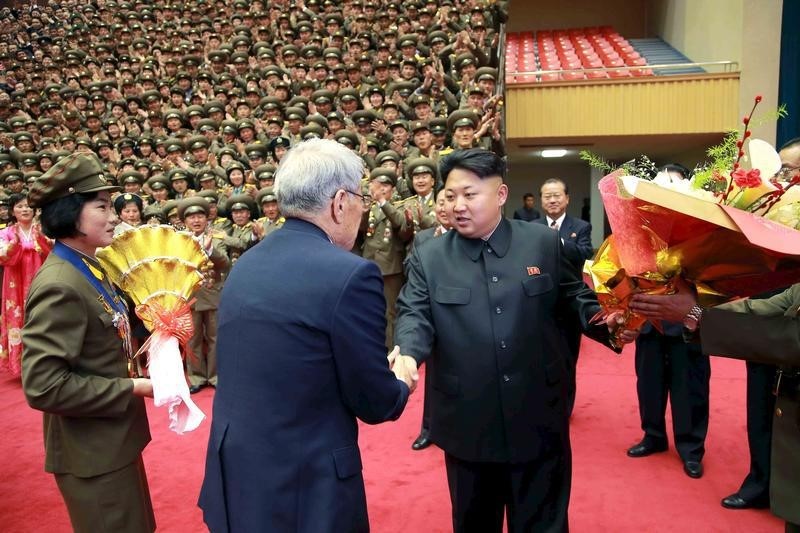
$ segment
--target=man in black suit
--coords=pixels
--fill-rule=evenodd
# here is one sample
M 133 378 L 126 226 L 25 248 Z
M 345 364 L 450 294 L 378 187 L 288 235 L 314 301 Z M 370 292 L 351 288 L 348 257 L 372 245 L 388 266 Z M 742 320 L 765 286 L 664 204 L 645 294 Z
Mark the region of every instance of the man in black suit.
M 540 191 L 545 216 L 535 221 L 558 231 L 564 250 L 564 254 L 577 270 L 581 273 L 585 261 L 593 256 L 593 249 L 591 241 L 591 225 L 583 220 L 569 216 L 566 212 L 569 201 L 568 187 L 564 181 L 556 178 L 550 178 L 543 184 Z M 576 391 L 576 368 L 579 355 L 581 339 L 581 326 L 580 321 L 577 317 L 568 315 L 559 320 L 559 326 L 564 336 L 568 349 L 567 369 L 568 397 L 568 413 L 571 417 L 575 401 Z
M 538 210 L 534 208 L 535 202 L 535 196 L 529 192 L 523 195 L 523 206 L 514 212 L 513 219 L 518 220 L 522 220 L 530 222 L 541 219 L 541 214 Z
M 663 322 L 663 332 L 656 331 L 649 323 L 644 326 L 636 343 L 635 363 L 641 427 L 644 433 L 642 440 L 628 449 L 627 456 L 635 458 L 645 457 L 655 453 L 665 451 L 668 446 L 665 418 L 668 397 L 671 408 L 675 447 L 683 463 L 686 476 L 699 479 L 703 474 L 702 460 L 705 452 L 704 444 L 708 429 L 710 364 L 708 356 L 703 354 L 698 345 L 684 343 L 680 323 Z M 672 179 L 689 179 L 691 172 L 680 164 L 670 164 L 661 168 L 661 172 L 668 173 Z
M 395 342 L 401 349 L 392 369 L 400 376 L 415 372 L 418 364 L 432 359 L 431 418 L 430 439 L 444 450 L 455 532 L 501 532 L 504 514 L 507 510 L 508 531 L 568 531 L 567 513 L 571 481 L 571 456 L 564 381 L 566 348 L 555 322 L 558 313 L 571 312 L 581 317 L 586 333 L 601 342 L 631 342 L 636 333 L 616 330 L 618 315 L 611 316 L 605 325 L 589 325 L 590 320 L 600 309 L 596 298 L 566 257 L 557 234 L 540 225 L 504 219 L 501 210 L 509 192 L 503 181 L 505 162 L 494 153 L 479 149 L 453 151 L 441 164 L 450 219 L 454 230 L 418 246 L 409 263 L 408 280 L 399 297 Z

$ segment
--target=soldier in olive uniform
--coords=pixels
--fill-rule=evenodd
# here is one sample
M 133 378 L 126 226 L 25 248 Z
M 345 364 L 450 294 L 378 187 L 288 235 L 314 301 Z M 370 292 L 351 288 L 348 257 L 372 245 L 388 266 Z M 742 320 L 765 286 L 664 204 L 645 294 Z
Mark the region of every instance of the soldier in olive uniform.
M 209 223 L 209 204 L 205 198 L 198 196 L 182 200 L 178 207 L 178 213 L 187 230 L 206 252 L 213 267 L 206 270 L 204 283 L 195 295 L 195 301 L 192 306 L 193 335 L 188 344 L 193 356 L 187 357 L 187 371 L 190 384 L 190 392 L 195 393 L 208 384 L 216 388 L 217 380 L 216 349 L 217 327 L 217 311 L 223 283 L 230 266 L 230 262 L 224 240 L 226 236 L 224 232 L 212 229 Z
M 262 239 L 272 232 L 283 226 L 285 219 L 281 214 L 278 205 L 276 196 L 271 186 L 260 191 L 257 197 L 257 201 L 261 208 L 263 216 L 255 222 L 263 227 Z
M 73 530 L 79 532 L 107 531 L 141 533 L 155 531 L 155 522 L 141 453 L 151 439 L 143 396 L 153 396 L 150 379 L 134 377 L 129 315 L 124 299 L 111 284 L 95 257 L 95 250 L 111 243 L 116 216 L 110 202 L 110 192 L 120 189 L 106 182 L 100 162 L 95 156 L 76 153 L 62 159 L 34 184 L 28 198 L 29 206 L 42 209 L 41 220 L 43 233 L 56 240 L 55 247 L 33 279 L 27 302 L 27 315 L 23 331 L 22 384 L 29 406 L 44 412 L 45 470 L 52 473 L 67 506 Z
M 374 261 L 380 268 L 384 283 L 384 294 L 386 301 L 386 316 L 387 322 L 386 347 L 392 346 L 396 312 L 395 303 L 404 282 L 403 271 L 403 261 L 406 243 L 409 239 L 411 234 L 403 211 L 395 207 L 391 201 L 397 177 L 394 171 L 388 168 L 376 168 L 370 173 L 369 192 L 374 202 L 365 214 L 362 226 L 364 237 L 362 248 L 362 257 Z
M 153 175 L 147 182 L 146 186 L 150 191 L 151 204 L 162 206 L 169 200 L 169 181 L 162 175 Z
M 231 220 L 226 217 L 222 216 L 219 210 L 219 201 L 220 195 L 218 192 L 211 190 L 202 190 L 197 193 L 197 196 L 203 197 L 209 202 L 209 223 L 213 229 L 224 232 L 226 235 L 229 234 L 232 224 Z
M 416 194 L 404 200 L 403 205 L 407 223 L 413 230 L 414 237 L 421 230 L 436 226 L 435 210 L 436 206 L 434 192 L 437 174 L 435 161 L 427 158 L 418 158 L 410 161 L 407 168 L 408 177 Z
M 225 241 L 228 246 L 230 258 L 232 263 L 236 261 L 239 257 L 251 247 L 256 244 L 261 237 L 261 227 L 254 224 L 252 220 L 252 216 L 255 211 L 255 203 L 252 197 L 248 194 L 239 194 L 231 197 L 226 203 L 226 209 L 233 223 L 230 229 L 229 234 Z

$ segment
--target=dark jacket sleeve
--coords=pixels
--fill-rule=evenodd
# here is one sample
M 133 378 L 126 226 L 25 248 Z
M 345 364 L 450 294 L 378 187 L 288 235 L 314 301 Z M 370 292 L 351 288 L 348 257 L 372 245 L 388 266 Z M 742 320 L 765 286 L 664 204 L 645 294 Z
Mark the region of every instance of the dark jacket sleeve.
M 568 235 L 564 240 L 564 252 L 567 257 L 573 264 L 581 269 L 585 261 L 593 256 L 593 249 L 591 241 L 591 225 L 584 221 L 572 218 L 573 222 L 577 227 L 575 239 Z
M 418 367 L 431 353 L 435 336 L 433 325 L 428 288 L 424 270 L 418 253 L 413 253 L 408 261 L 406 272 L 407 280 L 401 291 L 397 301 L 397 318 L 395 326 L 395 344 L 399 345 L 402 354 L 411 356 L 417 361 Z
M 583 281 L 580 271 L 564 252 L 559 239 L 553 239 L 558 244 L 556 253 L 560 255 L 560 266 L 561 276 L 559 288 L 559 307 L 561 312 L 571 312 L 577 314 L 584 334 L 589 337 L 607 346 L 618 353 L 622 350 L 615 347 L 610 343 L 610 336 L 605 322 L 593 323 L 593 319 L 601 309 L 595 294 Z
M 404 409 L 409 393 L 409 388 L 393 374 L 389 367 L 385 350 L 385 307 L 380 270 L 375 263 L 365 262 L 355 269 L 343 290 L 332 316 L 331 335 L 332 350 L 339 384 L 344 402 L 357 417 L 368 424 L 374 424 L 398 418 Z

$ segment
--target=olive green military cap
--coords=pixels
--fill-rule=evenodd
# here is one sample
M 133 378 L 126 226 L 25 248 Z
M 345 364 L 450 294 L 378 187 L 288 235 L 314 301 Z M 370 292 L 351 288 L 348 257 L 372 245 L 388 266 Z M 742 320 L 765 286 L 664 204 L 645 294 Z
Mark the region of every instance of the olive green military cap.
M 274 192 L 273 187 L 265 187 L 259 191 L 257 195 L 256 200 L 259 205 L 270 202 L 277 202 L 277 197 Z
M 373 169 L 370 173 L 369 180 L 371 181 L 376 180 L 382 183 L 391 184 L 389 185 L 396 186 L 397 177 L 395 171 L 391 169 L 387 168 L 379 168 L 381 167 Z
M 399 163 L 401 157 L 396 151 L 392 150 L 385 150 L 385 151 L 378 153 L 375 158 L 377 164 L 379 165 L 388 160 L 395 161 L 393 162 Z
M 195 196 L 205 198 L 209 204 L 218 204 L 219 200 L 219 196 L 217 192 L 213 190 L 202 190 L 197 192 Z
M 469 126 L 473 128 L 477 127 L 479 120 L 476 114 L 470 110 L 457 110 L 450 114 L 447 119 L 448 129 L 453 132 L 458 127 L 465 126 Z
M 336 132 L 334 139 L 341 144 L 343 144 L 351 148 L 356 148 L 359 144 L 357 135 L 351 131 L 342 129 Z
M 148 179 L 147 184 L 149 188 L 153 190 L 168 189 L 170 188 L 169 181 L 162 175 L 155 175 Z
M 105 175 L 100 161 L 94 154 L 74 153 L 58 161 L 30 187 L 28 202 L 31 207 L 40 207 L 60 198 L 73 194 L 106 191 L 119 191 L 120 187 L 109 183 Z
M 432 159 L 422 157 L 420 158 L 416 158 L 409 161 L 406 168 L 409 176 L 413 176 L 417 174 L 428 173 L 435 177 L 437 165 Z
M 208 216 L 209 212 L 209 202 L 204 196 L 193 196 L 179 201 L 177 208 L 177 213 L 180 219 L 183 220 L 188 216 L 192 214 L 202 213 Z
M 126 171 L 118 174 L 118 181 L 123 184 L 130 183 L 135 183 L 142 184 L 144 181 L 144 176 L 140 172 L 136 171 Z
M 251 213 L 256 211 L 256 206 L 252 197 L 248 194 L 238 194 L 230 197 L 226 204 L 226 209 L 230 212 L 235 210 L 248 209 Z
M 169 200 L 162 205 L 162 211 L 166 219 L 168 219 L 172 216 L 178 214 L 178 207 L 179 201 L 175 200 Z
M 0 174 L 0 181 L 6 184 L 23 179 L 23 174 L 20 170 L 14 169 L 9 169 Z

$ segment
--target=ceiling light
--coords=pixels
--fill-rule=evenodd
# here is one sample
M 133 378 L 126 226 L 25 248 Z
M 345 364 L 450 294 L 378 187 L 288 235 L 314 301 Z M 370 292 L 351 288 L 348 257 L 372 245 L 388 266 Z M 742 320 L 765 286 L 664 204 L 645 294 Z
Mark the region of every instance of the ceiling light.
M 567 151 L 566 149 L 546 149 L 541 151 L 541 157 L 546 158 L 553 158 L 562 157 L 566 155 Z

